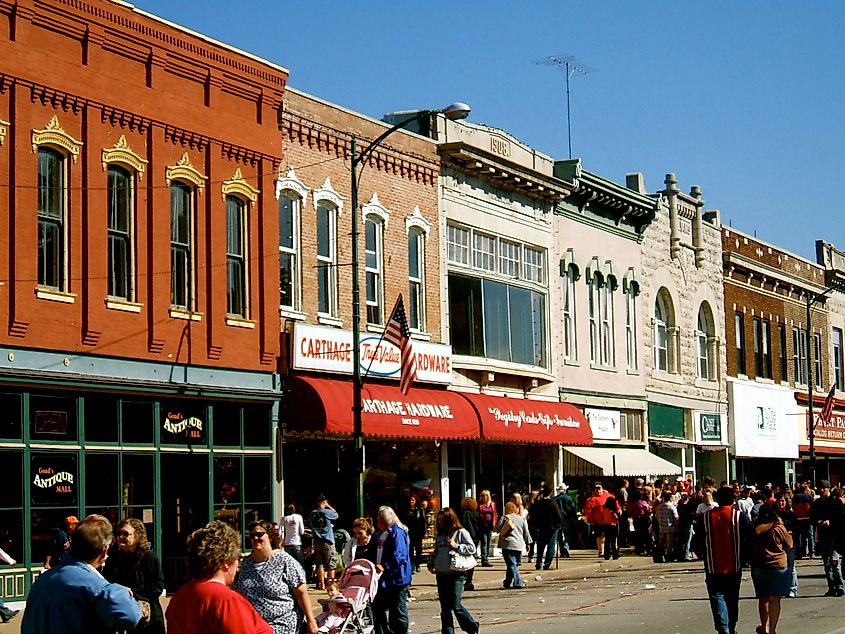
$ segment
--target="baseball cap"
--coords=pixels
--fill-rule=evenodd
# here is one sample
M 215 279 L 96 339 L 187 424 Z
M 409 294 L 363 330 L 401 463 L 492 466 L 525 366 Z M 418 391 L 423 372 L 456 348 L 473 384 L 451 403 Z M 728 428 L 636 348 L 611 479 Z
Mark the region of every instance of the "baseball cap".
M 821 480 L 819 483 L 819 487 L 822 488 L 831 488 L 831 484 L 829 480 Z
M 565 485 L 567 484 L 562 482 L 558 485 L 557 490 L 560 491 L 564 491 L 568 490 L 568 485 Z
M 79 524 L 79 519 L 75 516 L 72 515 L 67 517 L 64 520 L 65 523 L 70 524 Z

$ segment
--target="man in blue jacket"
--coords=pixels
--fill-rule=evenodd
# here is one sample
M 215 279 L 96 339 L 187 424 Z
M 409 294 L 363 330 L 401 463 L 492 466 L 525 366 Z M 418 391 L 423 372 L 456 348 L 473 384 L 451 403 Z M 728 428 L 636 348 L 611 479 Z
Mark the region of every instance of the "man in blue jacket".
M 107 582 L 97 570 L 104 563 L 113 538 L 112 525 L 103 515 L 90 515 L 78 525 L 68 553 L 60 563 L 38 577 L 28 596 L 22 624 L 22 634 L 111 634 L 134 628 L 142 618 L 140 606 L 124 586 Z
M 396 513 L 391 507 L 383 506 L 378 509 L 376 522 L 379 533 L 370 540 L 366 553 L 366 558 L 373 562 L 380 573 L 379 589 L 372 603 L 375 634 L 407 634 L 409 630 L 409 622 L 407 606 L 408 590 L 412 577 L 412 565 L 410 557 L 409 538 L 407 531 L 399 522 Z

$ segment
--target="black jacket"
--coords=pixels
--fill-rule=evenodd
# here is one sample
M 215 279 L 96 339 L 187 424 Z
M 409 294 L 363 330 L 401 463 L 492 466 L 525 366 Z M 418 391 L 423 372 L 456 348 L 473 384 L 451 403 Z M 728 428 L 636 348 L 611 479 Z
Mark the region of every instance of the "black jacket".
M 139 549 L 129 553 L 114 548 L 110 554 L 104 566 L 103 575 L 108 581 L 126 586 L 131 589 L 136 599 L 142 599 L 150 603 L 150 618 L 146 625 L 142 624 L 132 630 L 133 633 L 140 632 L 147 634 L 165 634 L 164 617 L 160 601 L 160 597 L 164 588 L 164 581 L 161 564 L 154 553 L 146 549 Z

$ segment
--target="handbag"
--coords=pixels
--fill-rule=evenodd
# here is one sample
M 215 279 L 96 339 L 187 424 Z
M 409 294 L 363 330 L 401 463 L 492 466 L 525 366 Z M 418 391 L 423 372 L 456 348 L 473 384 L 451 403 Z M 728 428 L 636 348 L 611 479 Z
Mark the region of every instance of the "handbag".
M 515 527 L 512 521 L 506 516 L 503 522 L 498 534 L 500 540 L 505 538 L 511 534 L 514 531 Z
M 474 568 L 477 562 L 473 555 L 462 553 L 456 550 L 450 550 L 449 555 L 449 568 L 451 572 L 465 572 Z M 454 535 L 458 535 L 457 531 Z

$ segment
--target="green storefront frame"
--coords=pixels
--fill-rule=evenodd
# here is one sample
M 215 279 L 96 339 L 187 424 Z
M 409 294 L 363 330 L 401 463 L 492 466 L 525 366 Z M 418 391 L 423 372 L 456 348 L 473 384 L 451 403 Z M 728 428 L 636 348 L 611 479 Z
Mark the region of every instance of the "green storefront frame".
M 681 439 L 686 439 L 685 409 L 672 406 L 654 403 L 649 403 L 648 408 L 648 428 L 650 437 L 661 437 Z
M 226 400 L 191 396 L 134 393 L 80 388 L 68 391 L 39 386 L 14 387 L 0 384 L 0 477 L 5 485 L 0 495 L 0 545 L 19 562 L 0 571 L 0 598 L 7 602 L 24 599 L 41 569 L 55 529 L 65 516 L 102 513 L 114 521 L 131 516 L 145 521 L 153 550 L 163 559 L 169 591 L 187 578 L 184 539 L 190 531 L 215 517 L 230 523 L 243 535 L 248 522 L 260 518 L 275 519 L 273 428 L 279 407 L 273 398 L 231 398 Z

